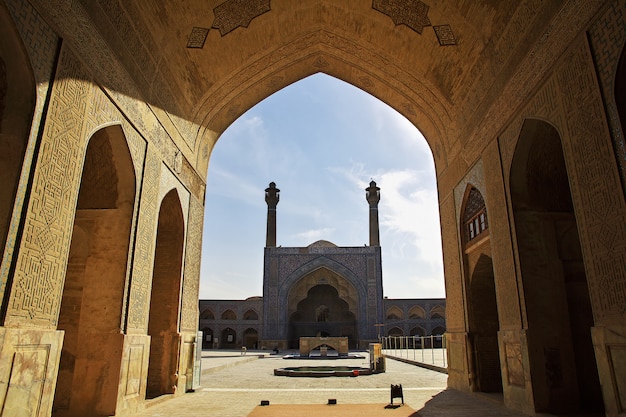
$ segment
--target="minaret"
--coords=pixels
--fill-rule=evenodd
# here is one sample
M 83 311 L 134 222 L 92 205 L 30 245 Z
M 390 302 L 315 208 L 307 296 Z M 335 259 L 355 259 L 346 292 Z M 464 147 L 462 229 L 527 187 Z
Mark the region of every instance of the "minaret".
M 370 246 L 380 246 L 379 230 L 378 211 L 378 204 L 380 200 L 380 188 L 376 186 L 376 182 L 372 180 L 369 187 L 365 189 L 366 191 L 366 198 L 369 204 L 369 226 Z
M 267 220 L 266 243 L 266 247 L 276 247 L 276 208 L 279 201 L 279 194 L 280 190 L 276 188 L 276 184 L 272 181 L 265 190 L 265 200 L 268 206 Z

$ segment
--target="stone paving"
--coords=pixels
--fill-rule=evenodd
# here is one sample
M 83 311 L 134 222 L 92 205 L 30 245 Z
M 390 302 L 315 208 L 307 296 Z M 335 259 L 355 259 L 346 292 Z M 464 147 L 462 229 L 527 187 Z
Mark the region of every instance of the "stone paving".
M 272 404 L 326 404 L 331 397 L 341 404 L 390 403 L 390 384 L 402 384 L 405 402 L 425 417 L 460 417 L 487 416 L 520 417 L 525 415 L 507 410 L 497 400 L 491 401 L 480 397 L 446 389 L 447 375 L 390 359 L 387 360 L 387 372 L 375 375 L 363 375 L 356 377 L 294 378 L 274 376 L 273 369 L 290 366 L 370 366 L 365 352 L 365 359 L 313 360 L 286 359 L 263 352 L 249 352 L 243 357 L 238 352 L 204 351 L 203 358 L 202 387 L 194 393 L 190 393 L 165 401 L 158 399 L 138 417 L 245 417 L 263 400 L 268 400 Z

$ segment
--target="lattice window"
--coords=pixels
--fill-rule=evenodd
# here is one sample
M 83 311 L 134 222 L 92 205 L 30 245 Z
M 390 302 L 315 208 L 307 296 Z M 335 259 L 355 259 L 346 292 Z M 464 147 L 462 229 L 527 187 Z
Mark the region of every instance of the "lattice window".
M 329 308 L 324 305 L 317 307 L 316 312 L 317 322 L 324 322 L 328 321 L 329 313 Z
M 465 235 L 465 241 L 468 242 L 476 238 L 488 229 L 488 219 L 484 200 L 481 194 L 474 186 L 470 191 L 466 204 L 463 220 Z

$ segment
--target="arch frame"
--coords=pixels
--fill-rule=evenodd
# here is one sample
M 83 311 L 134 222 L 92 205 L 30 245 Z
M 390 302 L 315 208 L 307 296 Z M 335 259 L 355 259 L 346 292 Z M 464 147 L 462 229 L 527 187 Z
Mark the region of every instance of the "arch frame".
M 206 94 L 196 110 L 195 124 L 201 127 L 198 132 L 196 153 L 206 160 L 197 160 L 200 172 L 204 172 L 208 166 L 208 158 L 210 151 L 223 131 L 243 113 L 271 94 L 307 76 L 322 72 L 353 85 L 389 104 L 421 130 L 430 146 L 437 172 L 443 171 L 448 163 L 443 138 L 457 129 L 450 112 L 451 104 L 437 96 L 435 87 L 393 65 L 379 53 L 357 44 L 332 27 L 325 27 L 302 35 L 285 45 L 280 46 L 235 72 L 222 85 L 214 85 Z M 398 80 L 411 80 L 410 85 Z
M 367 328 L 368 324 L 367 319 L 366 306 L 363 300 L 367 300 L 367 287 L 352 271 L 340 263 L 327 257 L 322 255 L 317 257 L 302 265 L 287 276 L 285 280 L 280 283 L 278 289 L 278 299 L 279 305 L 289 305 L 289 294 L 296 283 L 315 271 L 325 268 L 333 272 L 344 280 L 354 288 L 359 298 L 355 301 L 358 308 L 355 315 L 358 324 L 357 331 L 360 338 L 367 334 Z M 287 331 L 289 323 L 289 310 L 283 309 L 280 314 L 279 321 L 280 334 L 282 339 L 287 339 Z

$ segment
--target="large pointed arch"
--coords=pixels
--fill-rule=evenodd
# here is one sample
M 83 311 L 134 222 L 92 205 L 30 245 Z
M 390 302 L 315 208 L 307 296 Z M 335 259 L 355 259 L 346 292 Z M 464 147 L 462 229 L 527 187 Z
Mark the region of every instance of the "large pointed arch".
M 437 172 L 441 172 L 448 163 L 443 139 L 454 124 L 449 112 L 450 104 L 442 100 L 442 96 L 436 94 L 437 89 L 423 79 L 419 79 L 395 66 L 390 66 L 382 54 L 368 50 L 328 28 L 312 34 L 306 34 L 286 45 L 278 46 L 257 60 L 257 65 L 245 65 L 221 85 L 215 85 L 206 93 L 197 110 L 196 123 L 201 126 L 196 143 L 198 147 L 196 154 L 205 159 L 197 161 L 203 172 L 207 167 L 210 151 L 223 131 L 235 120 L 253 106 L 277 91 L 306 77 L 320 72 L 339 79 L 357 87 L 388 104 L 414 124 L 425 137 L 432 151 Z M 411 89 L 399 80 L 410 80 Z M 264 71 L 258 71 L 261 65 Z

